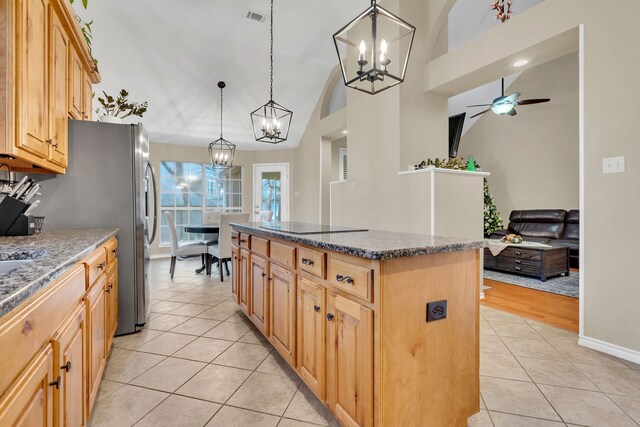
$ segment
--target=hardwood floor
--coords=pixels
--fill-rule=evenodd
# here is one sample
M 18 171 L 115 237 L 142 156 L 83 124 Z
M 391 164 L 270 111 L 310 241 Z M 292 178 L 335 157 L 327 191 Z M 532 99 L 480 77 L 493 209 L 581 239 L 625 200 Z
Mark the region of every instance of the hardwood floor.
M 578 332 L 579 324 L 579 299 L 531 289 L 492 280 L 485 279 L 484 284 L 492 289 L 485 289 L 485 299 L 481 301 L 481 305 L 508 312 L 545 323 L 574 332 Z

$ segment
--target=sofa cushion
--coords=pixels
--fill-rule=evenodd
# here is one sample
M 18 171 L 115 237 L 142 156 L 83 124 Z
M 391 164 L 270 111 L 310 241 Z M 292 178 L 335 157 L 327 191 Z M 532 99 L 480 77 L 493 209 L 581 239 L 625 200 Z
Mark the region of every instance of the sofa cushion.
M 510 222 L 515 223 L 523 222 L 544 223 L 564 223 L 567 212 L 564 210 L 557 210 L 546 209 L 542 210 L 515 210 L 510 213 Z
M 578 210 L 569 210 L 566 216 L 566 220 L 564 220 L 568 223 L 575 224 L 579 224 L 580 216 L 580 211 Z
M 533 237 L 555 239 L 561 238 L 565 225 L 564 223 L 538 222 L 511 222 L 509 225 L 509 229 L 515 233 L 525 237 Z
M 564 239 L 573 239 L 578 240 L 580 237 L 580 228 L 579 224 L 575 223 L 566 223 L 564 233 L 562 237 Z

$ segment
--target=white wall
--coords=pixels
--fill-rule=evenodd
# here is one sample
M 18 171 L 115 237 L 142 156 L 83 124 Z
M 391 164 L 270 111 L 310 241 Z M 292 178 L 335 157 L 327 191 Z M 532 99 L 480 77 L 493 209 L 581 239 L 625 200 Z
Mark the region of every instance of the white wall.
M 485 169 L 492 173 L 488 180 L 498 208 L 506 225 L 511 211 L 515 209 L 579 209 L 579 95 L 578 90 L 579 58 L 577 52 L 530 69 L 523 73 L 510 87 L 507 94 L 518 92 L 522 94 L 520 99 L 551 97 L 551 103 L 517 107 L 518 116 L 497 116 L 491 112 L 485 113 L 461 139 L 459 155 L 467 158 L 470 154 Z

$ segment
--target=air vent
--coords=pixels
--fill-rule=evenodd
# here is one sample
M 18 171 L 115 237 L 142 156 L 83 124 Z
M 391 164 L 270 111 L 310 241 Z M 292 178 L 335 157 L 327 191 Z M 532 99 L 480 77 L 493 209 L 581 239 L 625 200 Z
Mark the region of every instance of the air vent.
M 246 17 L 257 22 L 263 22 L 266 20 L 266 16 L 264 14 L 257 12 L 249 10 L 247 13 Z

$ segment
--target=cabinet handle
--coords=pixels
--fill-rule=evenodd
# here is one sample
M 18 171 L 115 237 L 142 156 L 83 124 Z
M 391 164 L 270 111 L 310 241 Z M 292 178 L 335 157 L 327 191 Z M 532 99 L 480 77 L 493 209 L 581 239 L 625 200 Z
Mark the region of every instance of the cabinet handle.
M 53 143 L 53 141 L 50 142 L 50 143 L 53 148 L 57 148 L 58 146 L 58 144 L 57 143 Z
M 334 315 L 330 313 L 327 314 L 327 319 L 328 321 L 332 321 L 334 317 Z
M 348 283 L 346 284 L 351 284 L 353 283 L 353 279 L 349 276 L 343 276 L 338 274 L 337 276 L 336 274 L 336 280 L 341 283 L 344 282 Z
M 51 145 L 53 141 L 51 140 L 53 139 L 46 139 L 45 141 L 46 143 Z
M 104 269 L 105 265 L 105 262 L 103 262 L 99 264 L 96 268 L 101 270 Z
M 518 260 L 513 261 L 517 264 L 521 264 L 521 262 L 522 261 Z
M 61 376 L 58 376 L 56 380 L 56 381 L 49 383 L 49 386 L 54 386 L 57 388 L 55 389 L 60 389 L 61 381 Z
M 240 239 L 241 244 L 242 243 L 246 243 L 248 241 L 245 239 Z
M 518 251 L 515 251 L 515 255 L 519 256 L 523 254 L 522 253 Z
M 114 256 L 117 256 L 118 252 L 118 251 L 117 249 L 113 249 L 112 252 Z
M 301 262 L 304 264 L 311 266 L 313 266 L 314 265 L 314 261 L 311 259 L 306 258 L 302 258 Z
M 519 267 L 515 267 L 516 272 L 517 271 L 521 271 L 521 268 Z
M 319 312 L 320 311 L 320 307 L 316 305 L 315 304 L 313 308 L 315 312 Z
M 72 365 L 70 361 L 68 361 L 65 365 L 61 366 L 61 369 L 63 369 L 67 372 L 70 372 Z
M 266 273 L 262 272 L 262 276 L 263 278 L 266 277 Z

